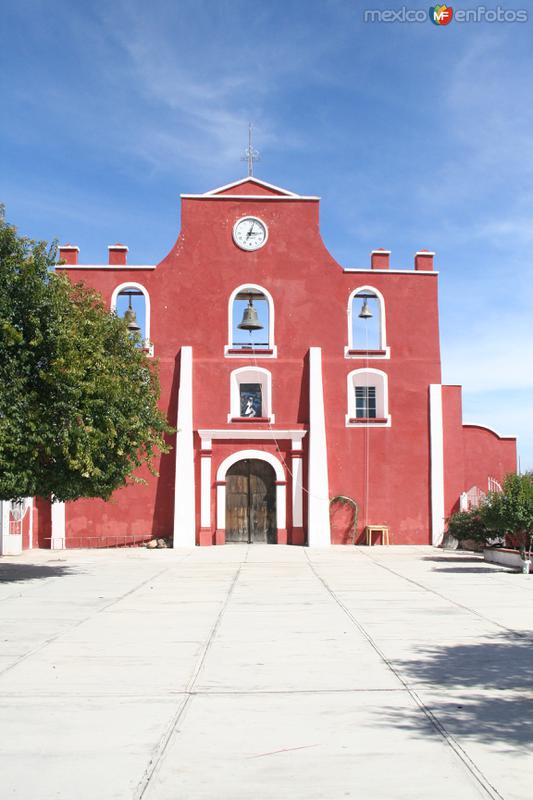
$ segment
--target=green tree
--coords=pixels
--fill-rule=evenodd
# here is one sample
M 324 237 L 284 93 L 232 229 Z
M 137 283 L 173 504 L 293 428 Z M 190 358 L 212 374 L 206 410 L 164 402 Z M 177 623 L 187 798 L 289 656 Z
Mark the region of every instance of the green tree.
M 533 536 L 533 472 L 520 475 L 510 473 L 504 479 L 501 492 L 491 492 L 477 508 L 453 514 L 448 520 L 448 532 L 461 541 L 472 539 L 483 544 L 498 538 L 505 539 L 507 545 L 525 551 L 531 551 L 531 544 Z
M 140 482 L 134 472 L 144 463 L 154 472 L 152 460 L 158 451 L 168 452 L 164 436 L 173 430 L 158 407 L 159 389 L 156 366 L 139 348 L 129 335 L 124 321 L 106 309 L 99 294 L 52 271 L 57 259 L 56 246 L 19 236 L 13 226 L 6 224 L 2 216 L 0 220 L 0 498 L 9 499 L 25 496 L 52 496 L 62 501 L 86 497 L 109 498 L 113 491 L 129 482 Z
M 509 473 L 504 480 L 501 493 L 491 493 L 482 508 L 482 516 L 487 528 L 501 535 L 505 535 L 508 544 L 522 550 L 531 550 L 531 540 L 533 536 L 533 473 L 529 472 L 522 475 Z

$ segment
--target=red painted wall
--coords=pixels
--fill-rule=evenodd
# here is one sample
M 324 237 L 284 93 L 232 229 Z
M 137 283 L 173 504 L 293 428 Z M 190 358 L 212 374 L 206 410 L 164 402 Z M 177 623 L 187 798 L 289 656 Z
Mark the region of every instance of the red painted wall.
M 241 284 L 256 283 L 270 292 L 275 304 L 275 336 L 278 358 L 257 360 L 257 365 L 272 371 L 274 428 L 308 428 L 308 347 L 322 347 L 330 496 L 348 495 L 358 504 L 358 541 L 367 522 L 390 525 L 391 543 L 420 544 L 430 542 L 430 451 L 428 413 L 428 385 L 441 381 L 436 275 L 417 272 L 372 271 L 344 272 L 325 247 L 319 231 L 319 204 L 317 200 L 275 199 L 276 191 L 250 182 L 224 191 L 225 199 L 202 197 L 182 199 L 182 231 L 168 255 L 152 270 L 105 266 L 98 270 L 67 269 L 72 281 L 83 281 L 98 289 L 108 304 L 115 286 L 126 281 L 142 283 L 151 298 L 151 337 L 160 368 L 161 404 L 173 425 L 176 421 L 180 347 L 190 345 L 193 349 L 194 429 L 243 427 L 226 421 L 230 408 L 230 373 L 238 367 L 254 365 L 253 357 L 224 358 L 228 327 L 228 300 L 232 291 Z M 75 546 L 112 543 L 112 537 L 168 536 L 172 531 L 175 451 L 160 459 L 160 479 L 147 475 L 148 485 L 123 488 L 108 502 L 85 500 L 67 504 L 67 544 Z M 370 285 L 384 294 L 391 359 L 348 359 L 343 356 L 348 340 L 347 305 L 350 292 L 362 285 Z M 366 366 L 388 373 L 391 427 L 346 428 L 348 372 Z M 446 456 L 454 466 L 446 484 L 446 503 L 449 507 L 462 481 L 462 429 L 453 392 L 446 392 Z M 476 457 L 497 477 L 495 463 L 509 465 L 513 447 L 466 429 L 469 454 L 465 460 L 467 475 L 474 474 Z M 266 449 L 287 461 L 287 527 L 291 528 L 290 441 L 281 441 L 279 453 L 274 443 L 213 441 L 212 483 L 219 464 L 228 454 L 244 448 Z M 234 221 L 248 213 L 261 217 L 269 227 L 268 243 L 257 252 L 243 252 L 231 240 Z M 196 460 L 197 524 L 199 529 L 200 487 L 199 456 Z M 216 525 L 215 488 L 212 492 L 212 536 Z M 307 472 L 307 436 L 304 440 L 304 476 Z M 241 194 L 262 195 L 259 199 L 238 199 Z M 333 541 L 344 541 L 343 534 L 334 534 Z
M 488 492 L 488 478 L 494 478 L 501 484 L 506 474 L 517 471 L 516 439 L 512 437 L 502 437 L 493 431 L 482 426 L 462 424 L 462 403 L 460 386 L 443 386 L 444 446 L 445 480 L 445 513 L 447 517 L 459 509 L 459 495 L 475 486 L 484 492 Z
M 464 425 L 463 430 L 465 461 L 465 476 L 466 490 L 475 485 L 487 492 L 488 477 L 492 477 L 501 483 L 506 474 L 517 471 L 516 440 L 511 437 L 502 437 L 493 431 L 482 426 L 472 425 Z
M 41 548 L 50 548 L 51 528 L 51 509 L 50 502 L 44 498 L 36 497 L 34 507 L 34 546 Z

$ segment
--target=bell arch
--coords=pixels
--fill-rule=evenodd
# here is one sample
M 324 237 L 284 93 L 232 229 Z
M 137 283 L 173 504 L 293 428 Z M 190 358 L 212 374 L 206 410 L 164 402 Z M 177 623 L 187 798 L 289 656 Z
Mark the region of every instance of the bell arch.
M 120 295 L 124 296 L 126 292 L 130 289 L 140 293 L 143 297 L 144 305 L 144 326 L 141 325 L 142 332 L 141 337 L 146 343 L 150 343 L 151 311 L 150 297 L 148 291 L 142 284 L 133 281 L 130 281 L 119 284 L 113 291 L 110 306 L 111 310 L 117 312 L 117 307 Z
M 381 292 L 373 286 L 363 285 L 353 290 L 350 294 L 348 300 L 347 312 L 348 344 L 345 348 L 345 357 L 358 357 L 363 351 L 368 358 L 390 358 L 390 348 L 387 344 L 386 313 L 385 301 Z M 358 324 L 359 314 L 363 305 L 366 305 L 371 315 L 374 319 L 374 329 L 368 338 L 368 327 L 363 335 L 359 335 L 363 332 L 358 330 Z M 369 326 L 366 319 L 363 324 Z
M 247 459 L 253 459 L 265 461 L 273 467 L 276 479 L 276 523 L 278 532 L 286 529 L 286 479 L 284 467 L 277 457 L 266 451 L 251 449 L 244 449 L 233 453 L 224 459 L 219 466 L 216 474 L 217 494 L 217 530 L 225 531 L 226 525 L 226 474 L 228 469 L 239 461 Z
M 231 294 L 228 303 L 228 337 L 224 352 L 226 357 L 242 357 L 243 351 L 252 350 L 255 357 L 266 358 L 272 358 L 277 356 L 277 348 L 275 342 L 275 310 L 272 296 L 266 289 L 259 285 L 251 283 L 239 285 Z M 254 342 L 251 336 L 249 342 L 239 341 L 235 336 L 239 321 L 250 299 L 255 310 L 259 312 L 259 320 L 263 327 L 260 330 L 261 338 L 256 337 Z M 266 313 L 257 306 L 264 303 Z

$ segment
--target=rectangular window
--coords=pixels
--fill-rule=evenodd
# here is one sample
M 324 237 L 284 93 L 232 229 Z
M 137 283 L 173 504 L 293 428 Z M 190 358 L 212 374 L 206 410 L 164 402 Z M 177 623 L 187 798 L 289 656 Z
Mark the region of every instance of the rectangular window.
M 263 416 L 262 411 L 262 395 L 261 384 L 257 383 L 241 383 L 239 388 L 240 390 L 240 409 L 241 417 L 246 417 L 250 418 Z
M 356 418 L 376 418 L 376 386 L 355 386 L 356 410 Z

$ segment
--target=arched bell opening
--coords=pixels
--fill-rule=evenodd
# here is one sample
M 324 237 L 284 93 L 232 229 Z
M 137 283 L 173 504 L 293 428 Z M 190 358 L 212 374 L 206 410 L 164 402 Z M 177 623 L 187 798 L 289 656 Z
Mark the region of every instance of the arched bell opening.
M 112 295 L 111 308 L 117 315 L 125 319 L 130 334 L 138 343 L 140 347 L 150 348 L 150 303 L 149 296 L 146 290 L 141 284 L 133 283 L 117 286 Z
M 381 329 L 381 303 L 375 292 L 371 290 L 361 290 L 355 294 L 352 301 L 353 305 L 352 312 L 352 340 L 354 349 L 365 350 L 379 350 L 383 348 Z
M 273 336 L 273 304 L 271 296 L 259 286 L 253 285 L 243 285 L 234 291 L 230 299 L 229 318 L 229 352 L 237 352 L 251 349 L 260 353 L 272 353 L 274 349 Z
M 376 358 L 390 358 L 390 349 L 387 344 L 386 319 L 385 301 L 380 291 L 371 286 L 362 286 L 355 289 L 349 296 L 347 313 L 348 331 L 348 344 L 345 350 L 345 355 L 355 357 L 363 353 Z
M 118 316 L 123 317 L 127 323 L 128 329 L 132 336 L 136 336 L 142 343 L 146 338 L 146 329 L 145 322 L 146 318 L 145 299 L 143 294 L 139 289 L 129 288 L 119 293 L 117 300 L 116 312 Z

